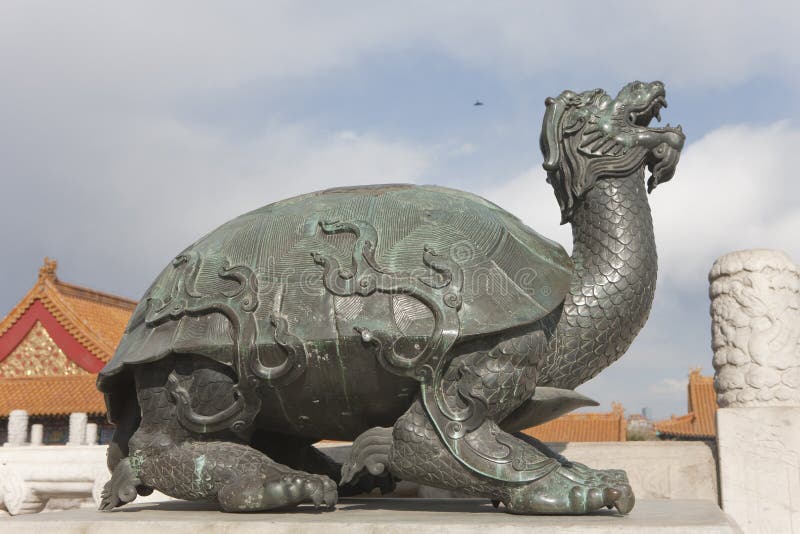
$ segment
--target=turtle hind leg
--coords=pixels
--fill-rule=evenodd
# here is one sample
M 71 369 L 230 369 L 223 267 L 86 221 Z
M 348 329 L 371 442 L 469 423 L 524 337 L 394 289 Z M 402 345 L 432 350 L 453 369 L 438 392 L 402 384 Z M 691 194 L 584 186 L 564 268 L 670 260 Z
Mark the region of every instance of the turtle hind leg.
M 193 410 L 203 415 L 212 415 L 234 398 L 233 379 L 213 362 L 204 363 L 200 358 L 185 359 L 169 358 L 135 369 L 137 394 L 142 418 L 140 426 L 129 442 L 129 457 L 127 461 L 133 480 L 179 499 L 218 502 L 223 510 L 232 512 L 267 510 L 292 507 L 305 502 L 332 507 L 337 501 L 336 484 L 326 476 L 302 472 L 281 464 L 251 447 L 236 440 L 234 435 L 224 432 L 200 435 L 183 427 L 177 415 L 176 401 L 171 392 L 173 381 L 184 383 Z M 126 480 L 120 472 L 119 481 Z
M 152 446 L 146 446 L 136 451 L 141 457 L 140 476 L 142 480 L 169 495 L 183 499 L 219 502 L 223 511 L 233 512 L 260 511 L 292 507 L 309 501 L 317 506 L 333 507 L 337 500 L 336 484 L 328 477 L 295 470 L 273 461 L 268 457 L 246 445 L 227 441 L 186 441 L 175 444 L 163 441 Z

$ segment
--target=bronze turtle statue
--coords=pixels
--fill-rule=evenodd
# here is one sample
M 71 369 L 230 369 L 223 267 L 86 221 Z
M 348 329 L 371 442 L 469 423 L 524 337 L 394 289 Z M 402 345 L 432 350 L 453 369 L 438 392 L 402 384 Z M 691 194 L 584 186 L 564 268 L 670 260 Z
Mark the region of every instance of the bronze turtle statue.
M 663 83 L 632 82 L 613 99 L 600 89 L 547 98 L 541 141 L 549 183 L 554 187 L 564 221 L 573 224 L 573 257 L 502 209 L 473 194 L 435 186 L 387 185 L 330 189 L 279 201 L 236 218 L 190 245 L 164 269 L 137 306 L 115 355 L 98 377 L 98 388 L 105 393 L 109 416 L 117 426 L 108 457 L 112 476 L 103 493 L 102 509 L 112 509 L 154 489 L 181 499 L 216 501 L 225 512 L 282 509 L 306 502 L 333 507 L 338 497 L 378 486 L 385 490 L 398 478 L 491 499 L 513 513 L 583 513 L 609 506 L 627 514 L 635 501 L 624 471 L 598 471 L 565 459 L 519 431 L 592 401 L 571 391 L 621 356 L 647 319 L 656 283 L 656 253 L 644 179 L 645 166 L 650 169 L 649 190 L 672 177 L 684 142 L 681 127 L 649 128 L 649 123 L 666 105 Z M 350 458 L 341 467 L 311 445 L 323 439 L 354 440 Z

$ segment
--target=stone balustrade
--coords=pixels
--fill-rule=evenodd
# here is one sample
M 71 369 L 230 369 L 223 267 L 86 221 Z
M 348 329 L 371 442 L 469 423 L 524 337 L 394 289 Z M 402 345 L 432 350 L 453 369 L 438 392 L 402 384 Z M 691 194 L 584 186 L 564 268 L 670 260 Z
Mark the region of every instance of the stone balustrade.
M 12 515 L 35 513 L 42 511 L 51 499 L 74 500 L 75 505 L 90 499 L 98 490 L 97 485 L 108 479 L 108 471 L 105 464 L 105 446 L 92 445 L 72 446 L 32 446 L 4 447 L 0 450 L 0 508 Z
M 86 413 L 75 413 L 70 415 L 69 441 L 66 446 L 51 445 L 43 446 L 43 424 L 33 424 L 28 430 L 28 414 L 23 410 L 15 410 L 10 413 L 8 425 L 8 440 L 0 450 L 0 514 L 20 515 L 40 512 L 53 500 L 63 501 L 64 506 L 70 507 L 83 505 L 92 506 L 97 504 L 102 487 L 109 478 L 106 462 L 106 447 L 97 445 L 98 430 L 96 424 L 88 422 Z M 168 498 L 158 493 L 163 500 Z M 26 441 L 30 434 L 30 444 Z

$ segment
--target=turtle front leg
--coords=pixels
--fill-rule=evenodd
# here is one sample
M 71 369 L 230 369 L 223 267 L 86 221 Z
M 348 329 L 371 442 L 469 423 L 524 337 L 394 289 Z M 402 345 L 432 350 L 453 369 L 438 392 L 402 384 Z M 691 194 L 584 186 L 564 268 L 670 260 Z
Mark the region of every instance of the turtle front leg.
M 453 406 L 458 402 L 457 394 L 467 394 L 480 400 L 486 417 L 463 438 L 462 446 L 485 458 L 497 458 L 495 470 L 490 460 L 481 471 L 468 467 L 469 461 L 458 459 L 441 439 L 420 400 L 416 400 L 391 430 L 377 428 L 367 431 L 354 442 L 351 458 L 344 466 L 343 480 L 350 480 L 364 470 L 374 473 L 385 469 L 400 479 L 488 498 L 497 504 L 504 503 L 508 512 L 524 514 L 581 514 L 607 507 L 617 507 L 620 512 L 627 513 L 632 509 L 634 501 L 632 492 L 626 480 L 615 472 L 596 471 L 579 464 L 573 464 L 533 440 L 507 434 L 497 425 L 532 394 L 536 383 L 538 356 L 541 352 L 541 333 L 531 333 L 505 338 L 487 350 L 461 355 L 453 360 L 445 374 L 443 394 Z M 520 473 L 525 472 L 527 482 L 512 482 L 490 477 L 491 473 L 510 467 Z
M 531 463 L 541 462 L 548 459 L 559 464 L 542 478 L 526 483 L 513 483 L 501 481 L 480 475 L 470 470 L 455 458 L 440 440 L 420 403 L 415 403 L 407 413 L 398 420 L 392 432 L 393 441 L 387 457 L 389 471 L 398 478 L 487 498 L 496 503 L 502 502 L 510 513 L 525 514 L 583 514 L 606 507 L 615 507 L 622 513 L 628 513 L 633 507 L 633 495 L 629 486 L 593 470 L 579 470 L 563 465 L 531 446 L 527 445 L 524 461 Z M 501 441 L 516 440 L 513 436 L 505 434 Z M 504 434 L 496 425 L 491 431 Z

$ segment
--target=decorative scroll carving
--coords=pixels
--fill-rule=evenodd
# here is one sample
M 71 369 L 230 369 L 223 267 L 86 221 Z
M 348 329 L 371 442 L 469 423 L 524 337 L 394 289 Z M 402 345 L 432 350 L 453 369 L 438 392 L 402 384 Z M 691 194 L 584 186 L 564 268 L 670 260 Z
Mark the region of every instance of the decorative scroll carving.
M 524 452 L 517 441 L 499 442 L 488 421 L 485 401 L 469 389 L 470 381 L 463 379 L 465 373 L 473 372 L 465 367 L 458 369 L 459 379 L 454 395 L 445 393 L 443 378 L 450 361 L 448 352 L 460 334 L 458 312 L 462 302 L 463 272 L 458 264 L 427 246 L 423 249 L 422 262 L 428 271 L 421 274 L 396 273 L 376 262 L 377 230 L 366 221 L 320 221 L 319 226 L 327 234 L 350 232 L 356 236 L 350 267 L 341 267 L 336 258 L 319 253 L 312 253 L 315 262 L 323 266 L 323 283 L 328 291 L 342 297 L 357 295 L 366 297 L 375 292 L 408 295 L 423 304 L 433 314 L 433 327 L 429 338 L 422 340 L 362 326 L 354 327 L 364 342 L 374 344 L 379 363 L 388 371 L 397 375 L 413 377 L 421 383 L 421 394 L 424 405 L 440 437 L 457 459 L 471 470 L 497 479 L 517 482 L 538 479 L 553 470 L 556 465 L 552 460 L 524 462 Z M 477 442 L 492 443 L 491 448 L 504 450 L 504 454 L 487 454 Z
M 258 281 L 254 272 L 247 266 L 232 266 L 226 261 L 217 273 L 220 278 L 237 282 L 237 288 L 211 295 L 204 295 L 196 289 L 196 281 L 203 261 L 195 252 L 179 255 L 172 263 L 176 271 L 172 284 L 161 292 L 163 296 L 151 295 L 146 320 L 148 326 L 155 327 L 168 320 L 177 320 L 184 316 L 198 316 L 216 312 L 224 315 L 232 324 L 234 331 L 234 365 L 239 381 L 234 386 L 234 401 L 228 408 L 212 416 L 199 415 L 192 410 L 188 390 L 180 384 L 174 376 L 170 377 L 171 392 L 178 408 L 177 413 L 180 421 L 187 429 L 200 433 L 214 432 L 229 428 L 238 434 L 245 435 L 250 431 L 251 424 L 261 405 L 258 389 L 262 381 L 269 386 L 284 385 L 299 377 L 306 368 L 306 355 L 301 341 L 288 332 L 288 323 L 284 317 L 273 313 L 271 320 L 275 328 L 274 340 L 285 352 L 285 359 L 277 365 L 267 367 L 260 360 L 256 343 L 259 326 L 254 314 L 258 306 Z
M 291 382 L 301 375 L 306 370 L 308 356 L 304 344 L 301 339 L 290 333 L 287 318 L 281 314 L 273 313 L 270 317 L 271 322 L 275 329 L 273 336 L 276 343 L 285 353 L 285 359 L 280 364 L 273 366 L 264 366 L 259 358 L 253 358 L 250 363 L 252 372 L 271 386 L 284 385 Z
M 567 90 L 554 98 L 547 98 L 540 143 L 545 160 L 543 165 L 548 174 L 548 181 L 553 187 L 562 211 L 562 222 L 571 221 L 577 202 L 600 178 L 629 175 L 641 172 L 644 166 L 648 165 L 652 173 L 648 181 L 648 192 L 659 184 L 670 180 L 674 174 L 685 138 L 681 126 L 658 128 L 647 127 L 652 118 L 660 118 L 660 109 L 666 106 L 664 86 L 659 82 L 645 83 L 636 81 L 627 84 L 614 99 L 603 90 L 596 89 L 579 93 Z
M 356 235 L 350 268 L 342 268 L 336 258 L 318 253 L 312 253 L 315 262 L 323 266 L 323 282 L 327 290 L 338 296 L 345 297 L 356 295 L 368 296 L 377 291 L 383 293 L 408 295 L 418 300 L 432 312 L 434 321 L 432 332 L 424 346 L 415 340 L 381 331 L 373 331 L 366 327 L 356 327 L 363 340 L 377 345 L 379 362 L 389 371 L 399 375 L 413 377 L 423 382 L 432 378 L 445 362 L 443 358 L 459 334 L 458 310 L 461 304 L 460 290 L 463 283 L 463 273 L 458 265 L 427 246 L 423 249 L 422 262 L 430 271 L 422 275 L 407 273 L 394 273 L 378 264 L 375 258 L 377 231 L 366 221 L 342 222 L 337 221 L 331 222 L 322 221 L 318 224 L 326 234 L 349 232 Z M 412 349 L 405 352 L 401 348 Z

